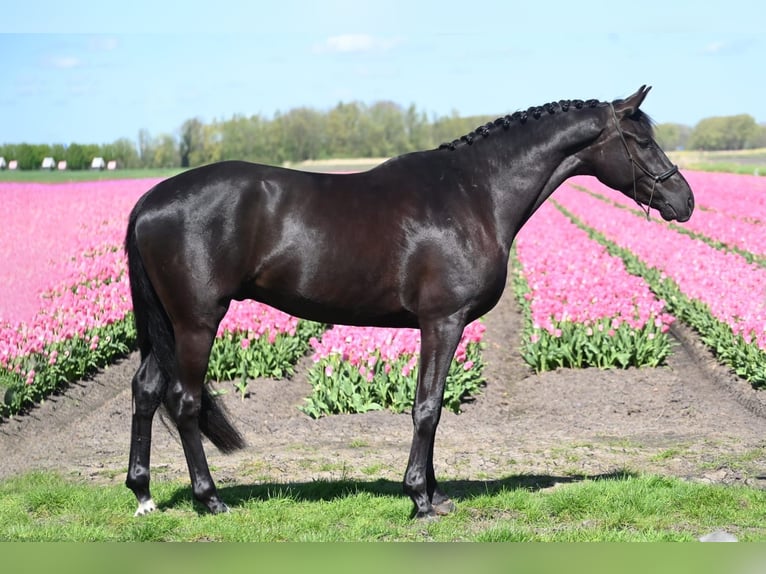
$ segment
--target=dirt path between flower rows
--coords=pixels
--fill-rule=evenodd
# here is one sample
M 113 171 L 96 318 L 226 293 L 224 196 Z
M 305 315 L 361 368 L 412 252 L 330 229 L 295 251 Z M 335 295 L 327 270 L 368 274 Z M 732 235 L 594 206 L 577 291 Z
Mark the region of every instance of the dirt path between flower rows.
M 486 388 L 457 415 L 445 411 L 438 433 L 435 454 L 437 477 L 473 481 L 505 480 L 530 475 L 545 485 L 577 475 L 594 476 L 629 471 L 644 471 L 710 482 L 766 485 L 766 399 L 717 364 L 688 329 L 674 326 L 674 349 L 665 368 L 599 371 L 595 369 L 563 370 L 534 376 L 517 352 L 522 318 L 510 292 L 486 318 Z M 206 447 L 215 479 L 221 484 L 294 483 L 322 479 L 401 480 L 408 455 L 411 432 L 410 415 L 382 412 L 311 419 L 297 409 L 310 389 L 305 377 L 308 359 L 299 364 L 295 377 L 288 381 L 256 380 L 248 386 L 252 392 L 243 400 L 232 390 L 222 397 L 249 446 L 235 455 L 223 455 L 211 446 Z M 131 403 L 129 389 L 138 356 L 132 355 L 84 382 L 76 384 L 25 414 L 0 423 L 0 479 L 37 469 L 55 469 L 65 476 L 102 484 L 123 482 L 128 453 Z M 154 480 L 188 479 L 180 443 L 162 424 L 155 424 L 152 462 Z

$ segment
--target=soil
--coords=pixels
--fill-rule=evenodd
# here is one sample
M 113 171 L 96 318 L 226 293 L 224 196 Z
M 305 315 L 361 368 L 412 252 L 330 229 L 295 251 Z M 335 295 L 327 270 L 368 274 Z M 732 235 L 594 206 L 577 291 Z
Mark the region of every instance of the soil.
M 548 485 L 580 478 L 638 472 L 648 472 L 714 483 L 736 483 L 766 487 L 766 442 L 764 435 L 766 400 L 748 384 L 717 364 L 692 332 L 679 324 L 672 329 L 674 347 L 665 367 L 621 370 L 566 369 L 535 375 L 518 353 L 522 318 L 513 297 L 508 293 L 486 318 L 486 388 L 458 414 L 444 411 L 436 438 L 435 463 L 437 477 L 454 481 L 535 481 Z M 311 390 L 305 376 L 310 360 L 303 359 L 291 380 L 253 380 L 244 399 L 228 382 L 222 399 L 249 444 L 244 450 L 225 456 L 209 444 L 206 449 L 214 478 L 220 484 L 302 483 L 318 480 L 402 481 L 412 434 L 410 415 L 382 412 L 311 419 L 297 409 Z M 87 380 L 73 385 L 26 413 L 0 423 L 0 479 L 39 469 L 54 469 L 63 475 L 100 484 L 123 483 L 127 465 L 131 409 L 130 382 L 139 360 L 133 354 Z M 189 479 L 178 436 L 160 424 L 154 424 L 152 471 L 154 480 Z

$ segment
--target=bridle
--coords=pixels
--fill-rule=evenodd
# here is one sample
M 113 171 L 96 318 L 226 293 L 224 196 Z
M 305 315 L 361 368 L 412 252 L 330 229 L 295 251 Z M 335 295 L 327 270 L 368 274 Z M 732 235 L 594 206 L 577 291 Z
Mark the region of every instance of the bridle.
M 633 195 L 634 200 L 645 213 L 648 221 L 650 218 L 650 208 L 657 183 L 662 183 L 678 172 L 678 165 L 673 165 L 664 172 L 658 175 L 653 173 L 634 158 L 630 151 L 623 131 L 620 126 L 613 104 L 609 104 L 615 124 L 616 129 L 619 135 L 632 166 L 633 186 Z M 637 191 L 636 166 L 647 176 L 653 181 L 649 200 L 646 207 L 637 200 Z

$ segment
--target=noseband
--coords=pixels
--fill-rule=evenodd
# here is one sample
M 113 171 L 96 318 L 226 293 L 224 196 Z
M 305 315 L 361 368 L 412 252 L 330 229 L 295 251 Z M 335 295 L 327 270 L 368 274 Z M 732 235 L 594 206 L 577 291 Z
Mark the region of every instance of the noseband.
M 650 208 L 656 185 L 665 181 L 678 172 L 678 165 L 673 165 L 663 173 L 656 175 L 636 160 L 631 153 L 626 140 L 625 135 L 620 126 L 613 104 L 609 103 L 610 107 L 615 123 L 615 126 L 625 149 L 632 168 L 634 200 L 645 213 L 648 221 L 650 218 Z M 645 208 L 637 198 L 637 182 L 635 168 L 638 167 L 647 176 L 653 181 L 648 203 Z

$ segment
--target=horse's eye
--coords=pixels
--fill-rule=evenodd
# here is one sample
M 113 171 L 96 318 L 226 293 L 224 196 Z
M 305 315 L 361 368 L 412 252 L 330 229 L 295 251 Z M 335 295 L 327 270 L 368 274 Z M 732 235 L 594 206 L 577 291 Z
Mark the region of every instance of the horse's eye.
M 651 139 L 639 139 L 638 142 L 639 147 L 643 148 L 641 149 L 646 149 L 652 146 L 652 142 L 653 143 Z

